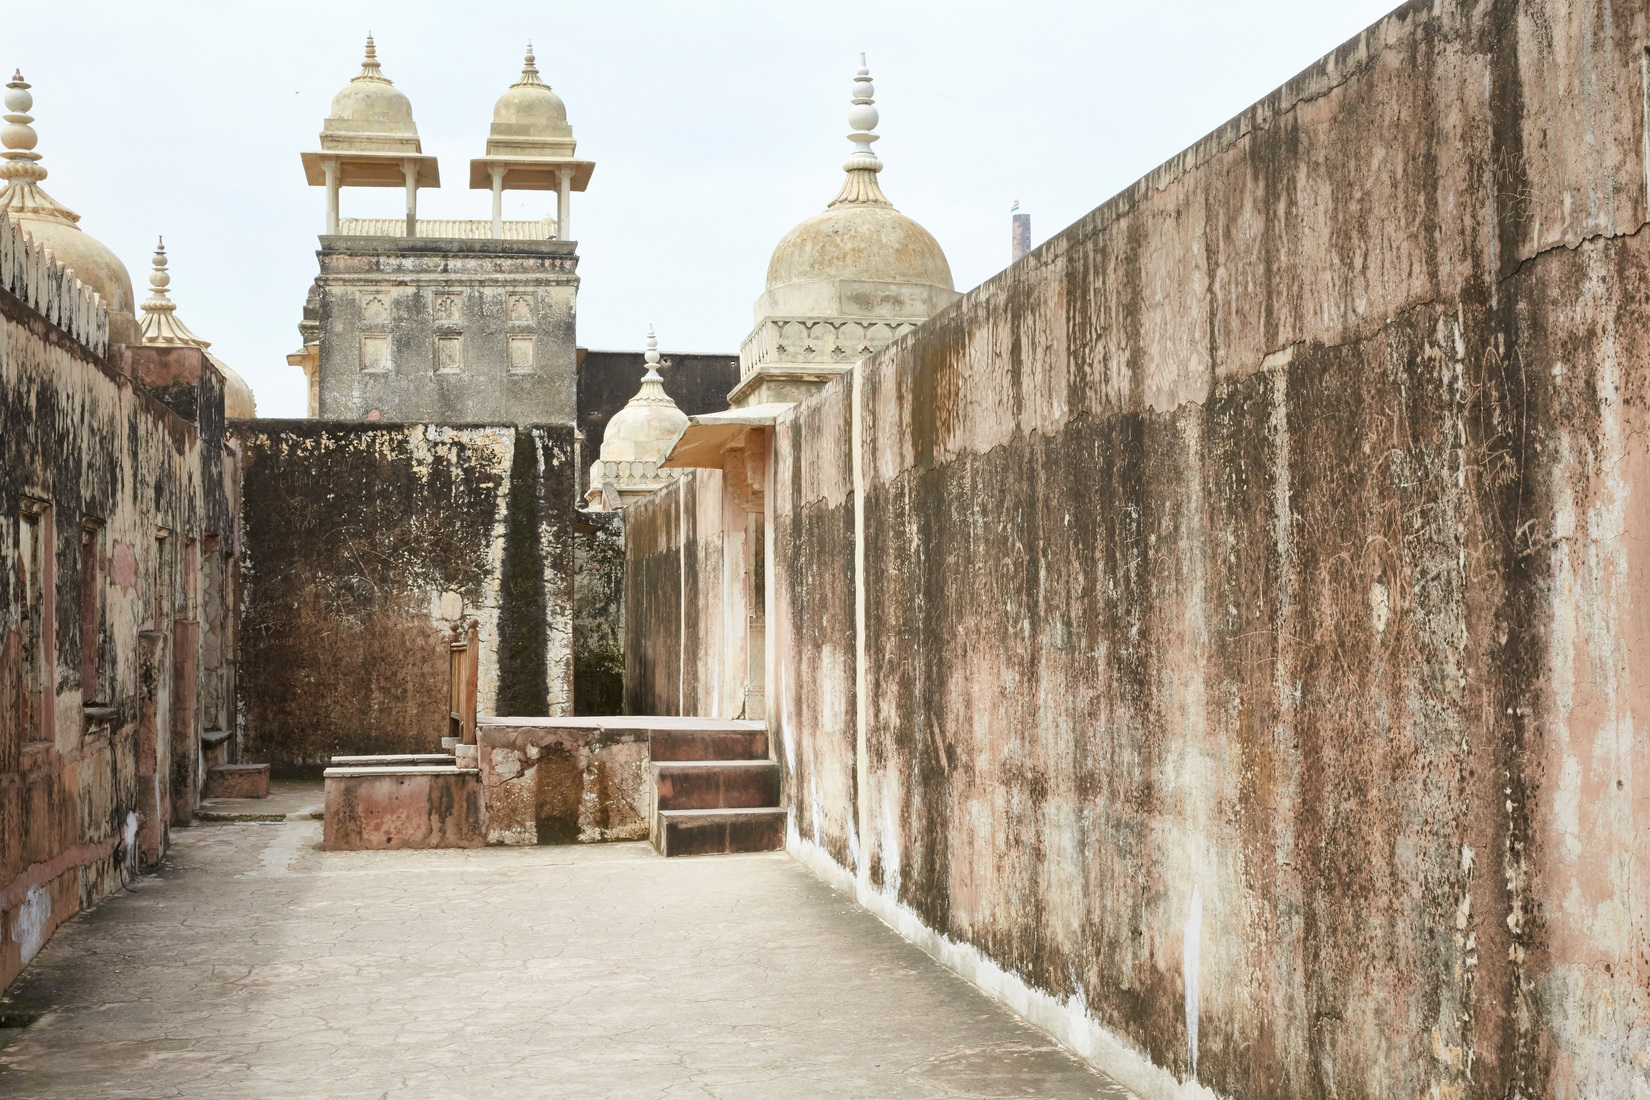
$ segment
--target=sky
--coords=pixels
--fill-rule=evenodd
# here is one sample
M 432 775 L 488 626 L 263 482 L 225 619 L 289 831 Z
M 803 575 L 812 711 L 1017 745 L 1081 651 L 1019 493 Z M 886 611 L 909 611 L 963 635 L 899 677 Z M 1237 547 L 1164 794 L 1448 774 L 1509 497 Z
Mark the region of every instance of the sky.
M 439 157 L 443 187 L 419 192 L 420 217 L 488 219 L 490 193 L 467 189 L 469 159 L 483 155 L 494 102 L 518 76 L 529 38 L 543 79 L 565 100 L 580 156 L 597 164 L 588 192 L 574 194 L 572 223 L 579 246 L 578 343 L 594 349 L 640 349 L 651 322 L 666 352 L 736 353 L 749 328 L 772 248 L 794 224 L 822 210 L 840 186 L 852 78 L 864 51 L 876 86 L 883 189 L 895 206 L 925 226 L 945 248 L 958 291 L 972 288 L 1008 264 L 1011 203 L 1030 214 L 1034 245 L 1054 235 L 1380 18 L 1395 0 L 996 0 L 885 0 L 875 3 L 751 0 L 613 0 L 281 3 L 87 1 L 12 6 L 0 30 L 0 65 L 32 82 L 46 191 L 82 216 L 81 226 L 123 258 L 142 301 L 156 235 L 165 235 L 178 315 L 253 386 L 261 416 L 305 415 L 303 372 L 289 364 L 324 222 L 324 190 L 306 186 L 299 154 L 315 148 L 332 96 L 359 72 L 365 34 L 373 33 L 384 72 L 410 98 L 425 153 Z M 404 213 L 399 189 L 345 189 L 343 216 L 394 217 Z M 506 218 L 536 219 L 555 211 L 549 192 L 506 193 Z

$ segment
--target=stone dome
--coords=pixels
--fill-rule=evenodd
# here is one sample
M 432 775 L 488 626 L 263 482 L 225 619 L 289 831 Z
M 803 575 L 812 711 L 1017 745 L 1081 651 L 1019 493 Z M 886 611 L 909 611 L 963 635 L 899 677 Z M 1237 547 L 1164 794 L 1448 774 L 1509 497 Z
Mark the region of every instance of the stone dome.
M 257 416 L 255 398 L 249 384 L 235 371 L 216 356 L 206 353 L 206 357 L 222 374 L 225 382 L 224 399 L 224 415 L 228 418 L 250 419 Z
M 489 156 L 510 156 L 571 155 L 575 145 L 564 102 L 540 79 L 531 45 L 528 44 L 521 76 L 496 102 L 487 147 Z
M 391 122 L 410 123 L 414 122 L 410 100 L 407 96 L 387 80 L 366 80 L 357 77 L 336 94 L 332 101 L 331 118 L 360 122 Z
M 14 222 L 37 245 L 50 250 L 56 259 L 75 272 L 77 278 L 99 294 L 111 312 L 133 317 L 135 298 L 131 278 L 124 264 L 109 248 L 74 224 L 55 219 L 39 217 L 14 210 L 10 212 Z
M 650 328 L 646 355 L 647 369 L 638 392 L 606 425 L 600 452 L 600 462 L 659 462 L 665 458 L 674 442 L 688 424 L 689 417 L 679 409 L 663 388 L 662 379 L 657 370 L 660 362 L 656 339 Z
M 923 227 L 889 205 L 849 204 L 837 204 L 797 225 L 777 244 L 768 266 L 766 286 L 769 290 L 797 283 L 847 281 L 910 284 L 954 289 L 948 262 L 937 240 Z
M 780 240 L 770 257 L 764 291 L 752 310 L 758 326 L 817 318 L 845 323 L 889 322 L 921 323 L 957 297 L 949 264 L 936 238 L 914 220 L 896 210 L 882 192 L 878 177 L 884 166 L 871 150 L 878 116 L 873 104 L 874 87 L 863 61 L 855 80 L 849 119 L 854 150 L 844 164 L 845 178 L 838 194 L 825 211 L 798 224 Z

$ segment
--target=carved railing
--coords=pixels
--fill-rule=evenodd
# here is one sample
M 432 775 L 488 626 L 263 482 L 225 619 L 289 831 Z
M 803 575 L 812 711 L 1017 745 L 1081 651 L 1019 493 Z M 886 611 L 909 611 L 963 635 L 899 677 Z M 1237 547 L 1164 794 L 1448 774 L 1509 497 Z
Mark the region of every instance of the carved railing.
M 106 356 L 108 349 L 108 308 L 97 293 L 83 283 L 47 249 L 35 245 L 4 211 L 0 211 L 0 287 L 10 292 L 58 328 L 98 356 Z
M 914 329 L 919 321 L 870 321 L 770 318 L 758 326 L 744 341 L 740 354 L 742 377 L 765 363 L 814 363 L 847 366 L 876 351 L 898 337 Z
M 596 490 L 609 482 L 619 491 L 650 491 L 663 486 L 681 477 L 685 470 L 678 468 L 660 468 L 657 462 L 643 461 L 605 461 L 598 459 L 591 467 L 590 486 Z

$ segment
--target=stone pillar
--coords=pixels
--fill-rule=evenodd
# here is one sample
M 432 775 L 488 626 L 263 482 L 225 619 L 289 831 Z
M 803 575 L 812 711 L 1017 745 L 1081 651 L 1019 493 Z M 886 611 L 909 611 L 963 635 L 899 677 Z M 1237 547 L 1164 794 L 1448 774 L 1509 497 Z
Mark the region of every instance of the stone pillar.
M 326 234 L 335 236 L 338 232 L 339 210 L 339 168 L 336 159 L 328 159 L 323 164 L 326 192 Z
M 502 197 L 504 185 L 505 169 L 500 166 L 491 167 L 492 186 L 492 237 L 496 239 L 503 239 L 502 218 Z
M 416 217 L 417 166 L 415 162 L 409 160 L 402 163 L 406 184 L 406 236 L 410 238 L 417 236 Z
M 563 167 L 559 172 L 558 215 L 557 234 L 559 240 L 573 240 L 570 231 L 570 200 L 572 176 L 572 169 Z
M 1030 251 L 1030 221 L 1028 213 L 1013 213 L 1012 218 L 1011 245 L 1011 262 L 1019 260 Z

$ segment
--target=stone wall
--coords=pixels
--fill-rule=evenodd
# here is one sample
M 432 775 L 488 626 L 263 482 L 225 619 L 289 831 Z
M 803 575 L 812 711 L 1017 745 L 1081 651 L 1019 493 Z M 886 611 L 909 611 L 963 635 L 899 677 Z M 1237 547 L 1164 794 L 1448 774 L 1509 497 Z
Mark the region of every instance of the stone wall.
M 223 380 L 198 351 L 168 376 L 169 394 L 192 413 L 186 420 L 144 388 L 152 362 L 108 341 L 107 312 L 99 299 L 0 216 L 0 659 L 0 989 L 7 985 L 63 921 L 120 886 L 122 877 L 162 858 L 174 827 L 190 824 L 200 798 L 202 731 L 233 720 L 225 700 L 234 680 L 234 581 L 239 541 L 235 518 L 236 458 L 223 441 Z
M 235 434 L 245 452 L 244 498 L 246 603 L 240 700 L 249 755 L 283 767 L 322 765 L 332 755 L 438 750 L 448 715 L 448 629 L 458 618 L 473 617 L 480 623 L 478 709 L 482 714 L 558 715 L 571 713 L 573 701 L 573 467 L 571 427 L 519 428 L 256 420 L 236 423 Z
M 1634 723 L 1650 706 L 1637 665 L 1650 633 L 1640 593 L 1650 581 L 1650 266 L 1644 243 L 1646 12 L 1600 0 L 1408 4 L 780 420 L 768 496 L 774 558 L 770 724 L 784 764 L 792 850 L 911 939 L 1147 1097 L 1626 1097 L 1650 1094 L 1650 741 Z M 632 649 L 656 639 L 655 664 L 668 663 L 668 600 L 698 606 L 691 569 L 669 576 L 669 548 L 697 549 L 680 509 L 661 499 L 631 592 Z
M 623 513 L 582 511 L 575 517 L 573 657 L 574 664 L 573 713 L 580 716 L 616 715 L 623 712 L 625 660 L 624 656 L 625 624 L 624 604 L 625 546 Z
M 625 713 L 633 715 L 687 715 L 724 718 L 742 718 L 746 710 L 749 599 L 752 529 L 745 512 L 724 492 L 722 471 L 700 469 L 686 472 L 678 481 L 626 509 L 626 566 Z

